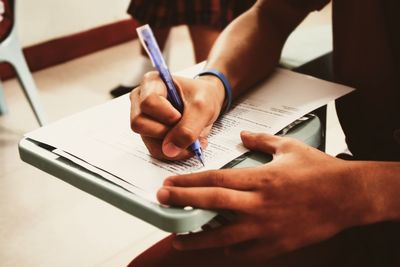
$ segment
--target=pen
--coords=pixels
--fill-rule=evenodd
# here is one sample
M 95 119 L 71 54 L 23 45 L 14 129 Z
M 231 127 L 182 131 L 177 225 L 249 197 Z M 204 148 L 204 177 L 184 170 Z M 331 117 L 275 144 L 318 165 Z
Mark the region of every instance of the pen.
M 182 101 L 174 83 L 172 77 L 160 50 L 153 33 L 149 25 L 144 25 L 136 29 L 140 40 L 142 45 L 151 59 L 153 65 L 157 70 L 161 78 L 167 87 L 168 99 L 175 108 L 182 114 L 184 107 Z M 202 164 L 204 167 L 204 159 L 200 143 L 197 138 L 194 143 L 190 146 L 196 157 Z

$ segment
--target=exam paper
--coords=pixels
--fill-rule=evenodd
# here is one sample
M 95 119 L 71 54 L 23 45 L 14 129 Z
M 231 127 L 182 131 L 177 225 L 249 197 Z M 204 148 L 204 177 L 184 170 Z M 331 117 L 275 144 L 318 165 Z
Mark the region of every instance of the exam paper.
M 74 156 L 63 151 L 59 149 L 56 149 L 52 151 L 52 152 L 77 164 L 85 169 L 97 174 L 104 178 L 121 187 L 128 191 L 147 199 L 153 202 L 157 202 L 156 196 L 137 187 L 111 174 L 98 168 L 94 167 L 94 166 L 89 164 L 84 161 L 79 159 Z
M 130 128 L 130 103 L 128 94 L 104 104 L 64 119 L 27 134 L 26 137 L 55 147 L 103 171 L 121 179 L 138 189 L 136 193 L 154 202 L 156 193 L 167 176 L 220 168 L 229 162 L 247 151 L 243 146 L 240 139 L 240 132 L 244 130 L 274 134 L 295 120 L 307 113 L 351 91 L 351 88 L 317 79 L 285 70 L 277 70 L 271 78 L 258 86 L 250 93 L 238 100 L 232 110 L 215 123 L 208 137 L 208 148 L 204 151 L 205 157 L 205 168 L 194 158 L 183 161 L 165 162 L 152 158 L 139 135 L 132 132 Z M 202 68 L 199 64 L 185 72 L 179 74 L 183 76 L 192 77 Z

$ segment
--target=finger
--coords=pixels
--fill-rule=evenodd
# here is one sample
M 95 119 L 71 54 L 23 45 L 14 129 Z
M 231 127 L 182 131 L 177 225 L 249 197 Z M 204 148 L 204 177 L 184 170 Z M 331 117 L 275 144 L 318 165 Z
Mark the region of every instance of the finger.
M 242 168 L 240 169 L 232 169 L 214 170 L 184 175 L 175 176 L 169 177 L 164 181 L 164 185 L 186 187 L 223 187 L 238 190 L 253 190 L 258 188 L 259 182 L 257 175 L 258 170 L 253 168 Z
M 251 193 L 216 187 L 200 187 L 192 188 L 170 187 L 162 187 L 157 193 L 157 197 L 161 204 L 176 206 L 189 206 L 206 209 L 211 209 L 218 210 L 225 209 L 244 212 L 251 208 L 253 200 Z
M 167 99 L 167 92 L 166 87 L 164 83 L 159 76 L 158 72 L 149 72 L 144 75 L 143 80 L 141 84 L 138 97 L 139 97 L 138 103 L 140 106 L 140 111 L 144 113 L 158 121 L 164 123 L 168 125 L 173 125 L 177 123 L 180 119 L 181 115 L 173 106 Z
M 249 149 L 251 150 L 263 152 L 271 154 L 275 154 L 278 148 L 279 141 L 281 141 L 282 137 L 277 136 L 263 133 L 253 133 L 245 131 L 241 131 L 241 138 L 244 146 Z
M 139 89 L 135 89 L 131 94 L 131 129 L 135 132 L 145 136 L 150 137 L 161 139 L 165 137 L 166 133 L 169 131 L 169 127 L 152 119 L 144 114 L 141 114 L 139 107 Z
M 207 104 L 201 98 L 204 96 L 198 96 L 197 99 L 191 99 L 191 103 L 185 103 L 185 107 L 181 118 L 177 124 L 171 130 L 167 135 L 163 143 L 163 150 L 166 155 L 170 156 L 174 156 L 180 153 L 181 150 L 185 149 L 191 145 L 200 135 L 204 128 L 208 126 L 213 116 L 212 112 L 209 110 Z
M 139 98 L 140 110 L 150 116 L 160 121 L 171 125 L 176 123 L 179 119 L 181 115 L 172 105 L 167 99 L 167 91 L 166 87 L 164 83 L 159 76 L 158 72 L 153 71 L 145 74 L 142 82 L 140 86 L 139 94 Z
M 143 136 L 141 136 L 142 139 L 147 148 L 152 156 L 157 159 L 164 160 L 171 160 L 171 161 L 187 159 L 193 156 L 192 152 L 188 150 L 184 150 L 178 155 L 174 157 L 169 157 L 163 154 L 161 147 L 162 141 L 162 140 L 154 138 Z
M 152 119 L 145 115 L 140 115 L 131 119 L 131 129 L 135 132 L 142 135 L 143 136 L 150 137 L 158 139 L 163 139 L 167 133 L 170 129 L 169 127 L 163 124 Z
M 224 226 L 213 229 L 193 234 L 177 236 L 173 242 L 174 247 L 179 250 L 190 250 L 205 249 L 223 247 L 229 246 L 249 240 L 256 238 L 259 234 L 258 228 L 251 224 L 242 222 Z
M 147 148 L 152 156 L 157 159 L 164 160 L 176 161 L 177 160 L 185 160 L 194 156 L 194 152 L 187 150 L 183 150 L 182 153 L 174 157 L 169 157 L 163 154 L 161 147 L 162 141 L 161 139 L 142 136 L 141 137 L 142 139 Z M 202 138 L 200 138 L 200 143 L 203 150 L 207 147 L 207 140 Z
M 141 112 L 158 121 L 164 124 L 169 125 L 174 125 L 181 119 L 181 115 L 165 97 L 154 94 L 149 94 L 146 98 L 141 100 L 140 104 L 140 108 Z

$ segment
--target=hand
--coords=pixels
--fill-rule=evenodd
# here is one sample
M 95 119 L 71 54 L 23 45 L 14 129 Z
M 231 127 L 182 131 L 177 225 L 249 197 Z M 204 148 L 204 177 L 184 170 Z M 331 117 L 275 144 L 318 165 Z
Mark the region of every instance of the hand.
M 183 101 L 184 107 L 183 114 L 180 114 L 167 99 L 167 91 L 165 86 L 157 72 L 150 72 L 145 75 L 140 86 L 131 92 L 131 127 L 134 132 L 139 133 L 148 149 L 153 156 L 160 159 L 174 160 L 187 158 L 193 155 L 188 147 L 199 137 L 202 147 L 206 146 L 206 141 L 205 137 L 211 128 L 213 123 L 217 118 L 221 109 L 224 97 L 224 90 L 221 83 L 210 77 L 201 77 L 197 79 L 191 79 L 179 77 L 174 77 L 174 81 Z
M 251 150 L 257 150 L 273 155 L 273 161 L 262 166 L 251 168 L 218 170 L 171 177 L 167 178 L 157 195 L 160 202 L 167 205 L 188 206 L 217 210 L 232 210 L 235 214 L 235 219 L 228 224 L 214 229 L 187 235 L 177 236 L 173 246 L 180 250 L 187 250 L 223 247 L 228 255 L 244 260 L 263 260 L 327 239 L 347 227 L 356 224 L 355 218 L 362 219 L 363 203 L 368 203 L 365 194 L 358 190 L 362 187 L 356 179 L 349 179 L 346 161 L 329 156 L 296 140 L 264 134 L 251 134 L 244 131 L 241 136 L 244 145 Z

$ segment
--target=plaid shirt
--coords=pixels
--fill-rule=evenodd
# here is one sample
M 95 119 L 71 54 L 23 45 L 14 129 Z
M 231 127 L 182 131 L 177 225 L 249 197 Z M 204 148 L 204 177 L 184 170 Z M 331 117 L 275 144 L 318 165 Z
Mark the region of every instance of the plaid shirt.
M 169 27 L 182 24 L 193 25 L 206 25 L 214 28 L 221 29 L 225 27 L 234 19 L 252 6 L 255 2 L 255 0 L 173 0 L 132 0 L 127 12 L 135 19 L 142 24 L 148 24 L 153 27 Z

